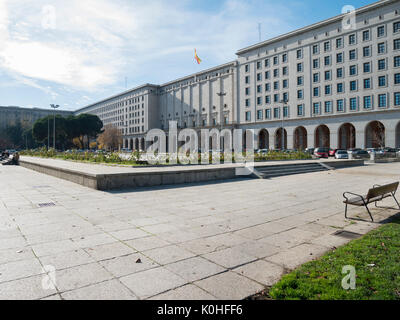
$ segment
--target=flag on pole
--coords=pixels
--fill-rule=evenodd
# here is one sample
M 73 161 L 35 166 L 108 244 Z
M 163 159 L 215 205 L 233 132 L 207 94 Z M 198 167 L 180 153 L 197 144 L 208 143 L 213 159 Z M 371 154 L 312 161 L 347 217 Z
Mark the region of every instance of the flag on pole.
M 199 65 L 202 61 L 198 56 L 197 54 L 197 50 L 195 48 L 195 60 L 196 60 Z

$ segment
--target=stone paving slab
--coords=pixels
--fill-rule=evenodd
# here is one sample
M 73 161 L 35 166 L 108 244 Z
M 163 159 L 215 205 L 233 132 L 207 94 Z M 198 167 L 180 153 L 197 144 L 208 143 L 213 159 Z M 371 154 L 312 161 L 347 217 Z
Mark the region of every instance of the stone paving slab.
M 179 288 L 171 290 L 165 293 L 150 298 L 150 300 L 205 300 L 216 300 L 216 298 L 210 294 L 196 286 L 191 284 L 189 284 Z
M 256 292 L 261 291 L 264 287 L 260 284 L 254 281 L 230 271 L 193 283 L 214 296 L 219 299 L 234 300 L 240 300 L 245 298 Z
M 284 273 L 284 268 L 280 265 L 274 264 L 263 260 L 259 260 L 254 262 L 240 267 L 232 270 L 235 272 L 248 278 L 258 282 L 266 286 L 271 286 L 278 281 Z
M 400 180 L 400 163 L 375 165 L 263 180 L 229 181 L 217 184 L 206 183 L 176 188 L 165 187 L 109 192 L 98 191 L 19 167 L 0 167 L 0 299 L 187 299 L 243 299 L 277 282 L 283 271 L 287 271 L 349 241 L 333 234 L 340 229 L 363 234 L 379 226 L 381 222 L 400 211 L 396 210 L 371 208 L 376 222 L 372 224 L 364 208 L 351 207 L 349 211 L 349 219 L 345 219 L 341 193 L 345 191 L 364 193 L 375 183 L 382 184 Z M 44 290 L 41 284 L 45 276 L 41 266 L 54 266 L 56 289 Z M 38 207 L 42 201 L 55 203 L 53 207 Z M 393 206 L 392 199 L 387 199 L 381 205 Z
M 92 285 L 86 287 L 71 291 L 61 294 L 62 299 L 67 300 L 137 300 L 138 298 L 134 296 L 130 290 L 129 290 L 117 280 L 110 280 L 104 282 Z
M 135 293 L 140 299 L 148 298 L 167 291 L 173 289 L 183 286 L 186 282 L 184 279 L 163 267 L 152 269 L 124 277 L 119 280 Z

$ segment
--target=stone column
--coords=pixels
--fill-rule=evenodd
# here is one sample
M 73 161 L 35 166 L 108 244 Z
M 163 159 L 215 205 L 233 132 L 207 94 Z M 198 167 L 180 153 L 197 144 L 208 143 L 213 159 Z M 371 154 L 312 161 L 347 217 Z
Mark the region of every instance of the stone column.
M 365 142 L 365 133 L 364 129 L 358 131 L 356 127 L 356 148 L 359 148 L 364 149 L 366 147 Z
M 270 129 L 269 131 L 268 129 L 269 137 L 269 149 L 271 150 L 275 149 L 275 131 L 274 131 Z
M 292 127 L 286 127 L 285 129 L 287 133 L 287 149 L 294 149 L 294 128 Z
M 330 136 L 330 148 L 335 149 L 339 148 L 338 147 L 338 131 L 334 130 L 336 131 L 331 131 Z
M 307 134 L 307 144 L 308 148 L 315 148 L 315 133 L 314 135 L 315 129 L 317 127 L 313 126 L 306 126 Z
M 385 147 L 389 147 L 393 148 L 396 147 L 396 132 L 395 128 L 389 127 L 391 128 L 387 127 L 385 129 Z

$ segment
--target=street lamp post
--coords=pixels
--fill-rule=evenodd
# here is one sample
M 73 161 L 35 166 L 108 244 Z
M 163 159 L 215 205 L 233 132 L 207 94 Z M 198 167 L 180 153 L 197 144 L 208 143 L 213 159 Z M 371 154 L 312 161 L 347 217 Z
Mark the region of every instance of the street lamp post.
M 25 135 L 25 150 L 28 150 L 27 143 L 27 129 L 24 130 L 26 130 Z M 24 119 L 23 121 L 24 125 L 24 127 L 27 127 L 27 125 L 29 121 L 28 119 Z
M 281 138 L 282 142 L 281 146 L 282 152 L 284 149 L 285 142 L 284 127 L 284 115 L 285 117 L 284 112 L 285 104 L 289 103 L 288 102 L 287 98 L 280 101 L 281 104 L 282 102 L 282 126 L 281 130 L 282 140 Z
M 216 94 L 220 97 L 220 130 L 222 133 L 223 127 L 223 123 L 224 119 L 223 112 L 223 97 L 227 95 L 228 94 L 224 92 L 220 92 Z M 221 150 L 224 150 L 224 145 L 222 145 L 221 148 Z M 225 143 L 224 139 L 223 137 L 223 140 Z
M 50 139 L 49 141 L 50 137 L 50 129 L 49 120 L 50 116 L 48 116 L 48 133 L 47 146 L 47 150 L 49 150 L 50 146 Z
M 223 92 L 218 93 L 217 94 L 220 98 L 220 128 L 222 131 L 223 127 L 223 119 L 224 121 L 223 114 L 223 97 L 227 95 L 227 93 Z
M 50 105 L 54 110 L 53 126 L 53 147 L 54 151 L 56 149 L 55 146 L 55 139 L 56 141 L 55 137 L 56 133 L 55 128 L 55 117 L 56 113 L 55 112 L 58 107 L 59 109 L 59 105 L 50 104 L 52 105 Z

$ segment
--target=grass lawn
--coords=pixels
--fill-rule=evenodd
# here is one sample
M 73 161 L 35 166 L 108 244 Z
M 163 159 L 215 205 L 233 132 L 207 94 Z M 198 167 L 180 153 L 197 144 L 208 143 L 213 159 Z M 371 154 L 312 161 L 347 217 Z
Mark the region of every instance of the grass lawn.
M 344 299 L 357 300 L 373 299 L 382 300 L 400 300 L 400 217 L 395 217 L 392 222 L 384 225 L 359 239 L 353 241 L 344 246 L 324 255 L 320 258 L 305 264 L 296 270 L 285 276 L 265 294 L 267 299 L 270 298 L 280 300 L 290 299 L 325 300 Z M 341 283 L 346 274 L 342 274 L 342 267 L 350 264 L 356 268 L 356 290 L 343 290 Z

